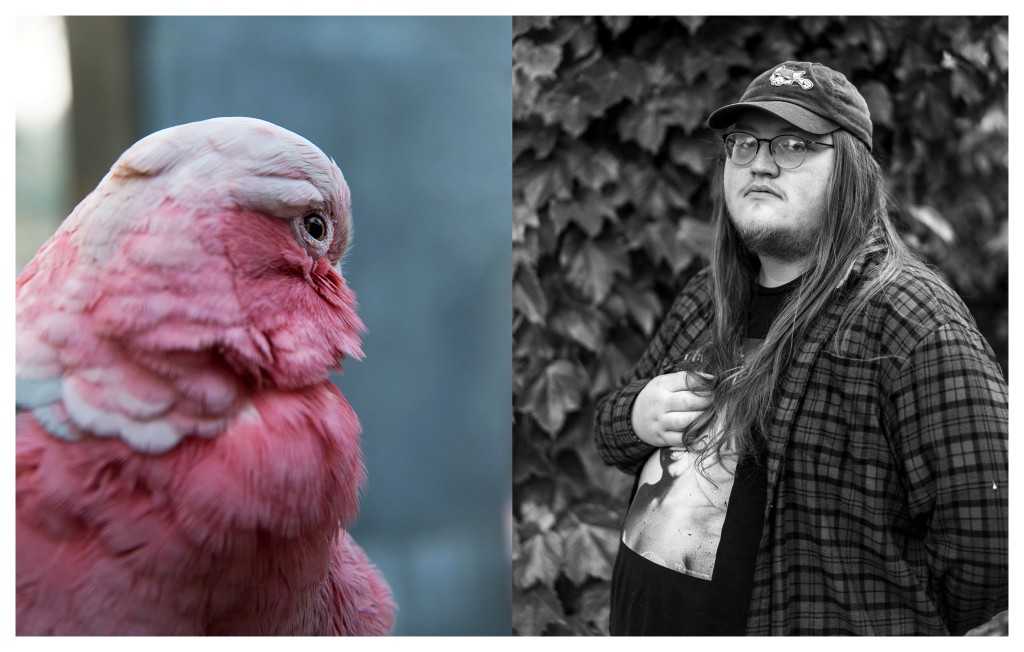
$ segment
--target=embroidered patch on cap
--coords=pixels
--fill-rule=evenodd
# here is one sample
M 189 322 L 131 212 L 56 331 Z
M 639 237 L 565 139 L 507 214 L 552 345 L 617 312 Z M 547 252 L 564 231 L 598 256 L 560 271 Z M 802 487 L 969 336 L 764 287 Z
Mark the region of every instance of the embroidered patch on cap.
M 804 78 L 805 72 L 801 71 L 796 71 L 789 69 L 784 66 L 780 66 L 771 75 L 769 81 L 774 86 L 791 85 L 795 83 L 805 90 L 811 89 L 814 85 L 812 81 Z

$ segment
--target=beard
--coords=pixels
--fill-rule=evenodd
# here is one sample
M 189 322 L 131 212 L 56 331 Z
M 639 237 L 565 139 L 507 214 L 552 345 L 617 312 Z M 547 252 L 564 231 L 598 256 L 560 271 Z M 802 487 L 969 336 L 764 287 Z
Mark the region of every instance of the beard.
M 821 227 L 819 220 L 794 226 L 784 227 L 772 225 L 754 225 L 738 223 L 729 212 L 729 221 L 736 230 L 742 243 L 751 253 L 785 262 L 796 262 L 806 259 L 815 250 Z

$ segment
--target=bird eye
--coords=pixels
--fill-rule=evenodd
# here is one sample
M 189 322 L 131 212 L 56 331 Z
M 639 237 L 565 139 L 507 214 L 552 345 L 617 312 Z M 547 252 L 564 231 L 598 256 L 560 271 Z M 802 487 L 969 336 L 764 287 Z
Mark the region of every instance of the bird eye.
M 314 240 L 322 242 L 326 236 L 328 231 L 325 221 L 318 215 L 312 214 L 304 217 L 303 225 L 306 231 Z

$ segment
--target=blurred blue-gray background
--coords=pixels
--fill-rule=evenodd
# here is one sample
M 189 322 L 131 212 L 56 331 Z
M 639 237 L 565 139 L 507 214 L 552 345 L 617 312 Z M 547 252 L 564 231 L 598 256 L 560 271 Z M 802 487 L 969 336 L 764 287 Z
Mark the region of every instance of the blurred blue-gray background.
M 349 361 L 336 380 L 362 419 L 369 481 L 354 534 L 392 586 L 400 609 L 396 635 L 506 635 L 511 632 L 509 502 L 511 482 L 511 18 L 493 17 L 98 17 L 18 18 L 17 201 L 17 264 L 18 270 L 127 147 L 142 136 L 168 126 L 217 116 L 244 115 L 266 119 L 306 137 L 335 159 L 353 192 L 354 242 L 341 267 L 358 296 L 368 333 L 364 339 L 365 361 Z

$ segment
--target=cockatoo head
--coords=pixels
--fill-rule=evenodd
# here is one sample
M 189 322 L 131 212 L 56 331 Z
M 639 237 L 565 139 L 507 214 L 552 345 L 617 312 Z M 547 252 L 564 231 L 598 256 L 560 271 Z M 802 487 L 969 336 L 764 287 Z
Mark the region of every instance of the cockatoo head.
M 60 398 L 74 423 L 98 434 L 116 434 L 151 450 L 163 449 L 187 434 L 209 435 L 218 432 L 246 400 L 247 388 L 270 387 L 291 390 L 321 383 L 344 356 L 361 357 L 360 334 L 365 329 L 355 311 L 355 297 L 337 268 L 351 238 L 351 198 L 345 179 L 335 163 L 308 140 L 263 120 L 233 117 L 212 119 L 168 128 L 148 136 L 127 150 L 18 277 L 18 387 L 33 388 L 25 404 L 38 409 Z M 174 433 L 151 437 L 143 431 L 156 425 Z M 55 433 L 64 417 L 53 417 Z
M 145 271 L 158 274 L 168 282 L 179 280 L 186 295 L 193 286 L 197 295 L 210 287 L 223 303 L 208 306 L 213 319 L 198 320 L 216 323 L 222 310 L 235 316 L 219 335 L 225 355 L 241 369 L 266 377 L 282 387 L 294 387 L 318 381 L 344 355 L 361 357 L 359 335 L 363 327 L 355 312 L 355 298 L 337 269 L 351 238 L 351 200 L 348 185 L 336 164 L 308 140 L 274 124 L 251 118 L 217 118 L 164 129 L 139 141 L 119 158 L 94 195 L 125 195 L 136 222 L 123 224 L 128 233 L 116 255 L 151 264 Z M 146 242 L 156 233 L 165 234 L 152 256 L 144 243 L 134 243 L 131 232 L 138 229 Z M 168 344 L 181 339 L 168 331 Z M 146 337 L 159 345 L 159 333 Z
M 161 180 L 150 198 L 168 201 L 195 211 L 246 212 L 274 218 L 287 225 L 298 248 L 312 260 L 327 259 L 332 264 L 338 263 L 349 242 L 351 200 L 348 186 L 338 166 L 307 139 L 274 124 L 253 118 L 230 117 L 213 119 L 176 126 L 154 133 L 135 144 L 118 159 L 105 181 Z

